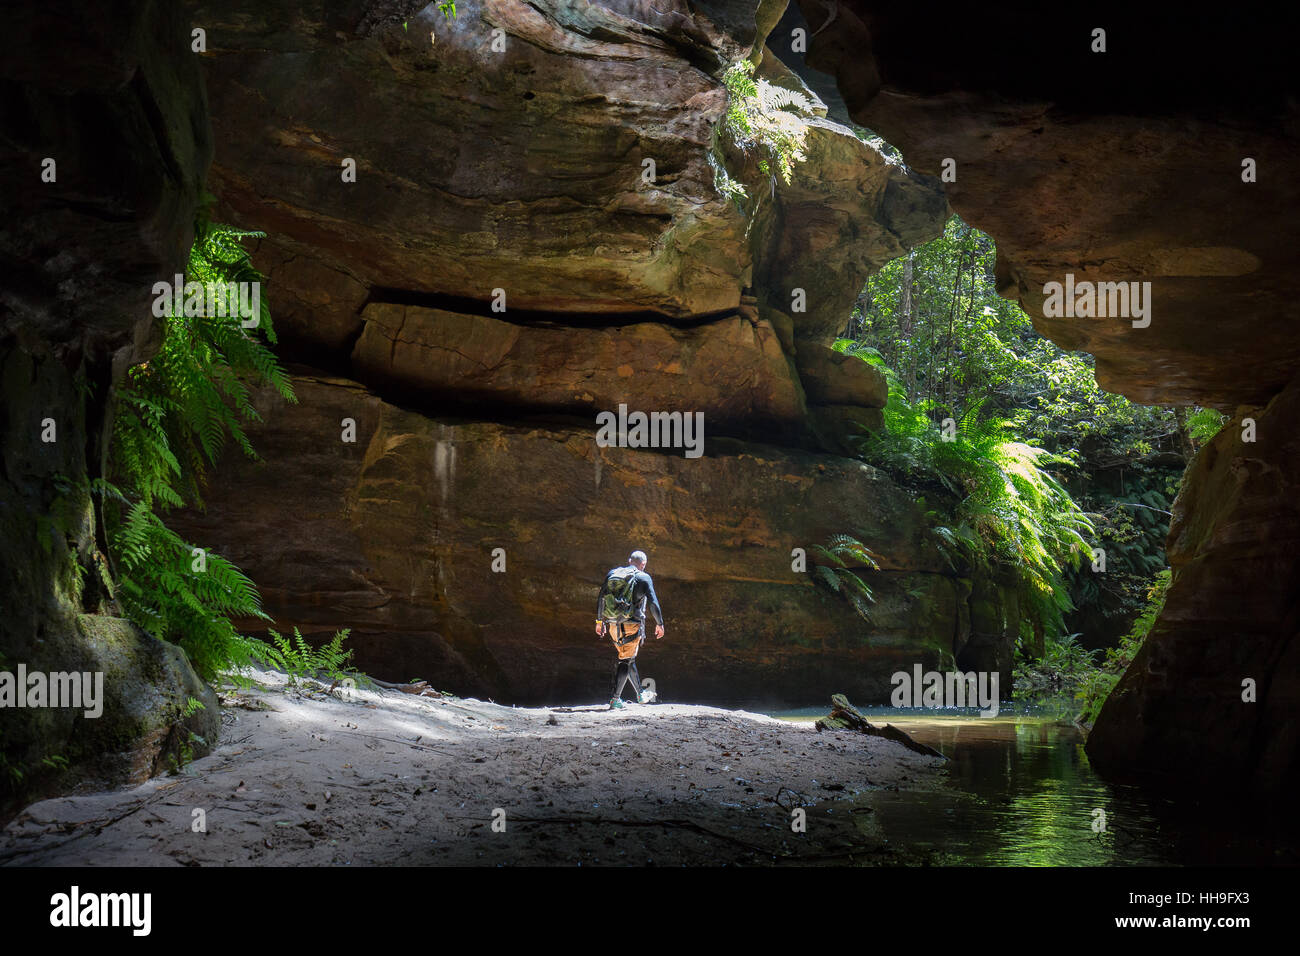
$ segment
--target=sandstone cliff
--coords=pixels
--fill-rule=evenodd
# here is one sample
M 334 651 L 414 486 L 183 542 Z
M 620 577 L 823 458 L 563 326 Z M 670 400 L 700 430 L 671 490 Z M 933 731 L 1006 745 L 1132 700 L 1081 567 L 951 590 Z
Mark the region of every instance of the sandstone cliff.
M 423 675 L 453 689 L 521 701 L 602 696 L 610 663 L 589 631 L 598 579 L 634 546 L 649 550 L 672 637 L 648 651 L 646 669 L 666 693 L 716 700 L 801 701 L 839 690 L 883 700 L 891 671 L 912 661 L 1009 669 L 1017 615 L 1005 585 L 959 578 L 936 551 L 922 505 L 884 476 L 838 456 L 861 427 L 878 427 L 886 388 L 877 371 L 828 350 L 867 274 L 940 230 L 949 212 L 937 181 L 894 164 L 816 110 L 804 118 L 807 156 L 787 184 L 758 175 L 752 159 L 728 157 L 758 203 L 743 214 L 716 191 L 709 157 L 726 101 L 722 72 L 752 52 L 762 76 L 808 91 L 760 44 L 780 6 L 611 3 L 595 6 L 469 0 L 449 22 L 433 6 L 368 4 L 349 11 L 251 2 L 193 7 L 210 40 L 205 64 L 217 146 L 211 181 L 229 219 L 271 234 L 258 251 L 287 358 L 298 363 L 298 406 L 275 405 L 252 436 L 264 462 L 225 461 L 204 513 L 186 516 L 180 528 L 236 561 L 261 585 L 268 609 L 282 624 L 318 634 L 350 626 L 361 665 L 392 679 Z M 871 626 L 796 570 L 793 552 L 854 531 L 882 557 Z M 632 410 L 704 413 L 705 455 L 596 446 L 595 413 L 625 404 Z M 341 441 L 343 419 L 356 422 L 356 444 Z M 493 548 L 504 549 L 506 572 L 491 572 Z M 342 182 L 343 160 L 356 160 L 356 182 Z

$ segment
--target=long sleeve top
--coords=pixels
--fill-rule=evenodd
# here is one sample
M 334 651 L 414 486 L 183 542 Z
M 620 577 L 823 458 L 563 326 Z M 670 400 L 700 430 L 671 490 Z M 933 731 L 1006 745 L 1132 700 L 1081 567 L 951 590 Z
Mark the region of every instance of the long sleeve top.
M 663 617 L 651 576 L 644 571 L 634 571 L 633 604 L 635 618 L 644 624 L 648 610 L 657 625 L 663 626 Z M 609 572 L 598 596 L 597 604 L 596 619 L 601 621 L 603 600 L 609 588 L 610 577 L 614 572 L 626 570 L 626 568 L 615 568 Z

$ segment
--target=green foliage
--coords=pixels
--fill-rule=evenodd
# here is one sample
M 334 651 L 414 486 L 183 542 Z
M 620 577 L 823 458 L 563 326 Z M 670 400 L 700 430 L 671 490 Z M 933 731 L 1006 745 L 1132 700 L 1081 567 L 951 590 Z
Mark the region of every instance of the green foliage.
M 116 483 L 147 502 L 172 507 L 186 502 L 201 504 L 200 490 L 208 466 L 216 461 L 228 435 L 251 457 L 255 457 L 241 423 L 261 419 L 251 403 L 248 381 L 270 383 L 288 401 L 294 400 L 289 379 L 267 346 L 276 340 L 264 297 L 255 329 L 245 329 L 231 306 L 226 315 L 168 316 L 163 320 L 162 346 L 153 359 L 129 370 L 126 383 L 119 389 L 114 441 Z M 213 289 L 215 302 L 227 302 L 227 283 L 262 282 L 241 242 L 265 235 L 212 224 L 201 216 L 190 255 L 187 279 Z
M 727 108 L 716 130 L 709 160 L 715 176 L 715 188 L 743 212 L 748 191 L 743 184 L 729 174 L 722 156 L 722 141 L 744 156 L 757 155 L 757 168 L 763 175 L 789 183 L 795 163 L 805 160 L 804 141 L 807 127 L 802 117 L 814 114 L 816 106 L 812 99 L 800 92 L 775 85 L 753 76 L 754 64 L 746 59 L 733 64 L 724 74 L 723 82 L 727 92 Z
M 953 216 L 939 238 L 890 263 L 867 281 L 837 348 L 882 369 L 890 385 L 884 416 L 888 435 L 863 437 L 863 455 L 935 498 L 936 533 L 954 566 L 979 562 L 981 552 L 998 561 L 1030 560 L 1025 586 L 1038 627 L 1074 631 L 1103 632 L 1103 640 L 1119 636 L 1137 613 L 1154 574 L 1166 566 L 1163 544 L 1171 507 L 1186 460 L 1173 410 L 1136 405 L 1097 386 L 1092 356 L 1064 351 L 1035 333 L 1031 320 L 1016 303 L 998 296 L 995 275 L 996 249 L 991 239 Z M 1094 546 L 1106 549 L 1107 572 L 1095 574 L 1081 558 Z M 955 442 L 941 446 L 938 425 L 950 417 L 957 425 Z M 1005 472 L 1013 490 L 1004 500 L 997 472 Z M 883 151 L 889 146 L 863 129 L 857 134 Z M 1047 476 L 1041 485 L 1031 477 L 1035 471 Z
M 252 383 L 269 383 L 287 400 L 293 400 L 290 382 L 266 344 L 276 341 L 264 298 L 256 327 L 245 330 L 234 308 L 225 308 L 226 315 L 175 315 L 172 308 L 161 321 L 162 344 L 155 358 L 131 369 L 117 396 L 108 479 L 95 480 L 92 490 L 102 497 L 106 534 L 117 580 L 116 598 L 126 616 L 155 637 L 181 644 L 201 676 L 211 680 L 219 671 L 248 665 L 252 660 L 252 643 L 237 633 L 232 618 L 266 618 L 253 583 L 226 559 L 188 544 L 166 526 L 159 513 L 173 507 L 201 503 L 200 490 L 208 467 L 216 462 L 227 439 L 232 437 L 246 454 L 254 456 L 241 423 L 258 420 L 249 392 Z M 228 302 L 229 283 L 261 282 L 242 241 L 263 235 L 211 223 L 203 212 L 198 219 L 186 279 L 203 285 L 215 301 Z
M 854 125 L 850 128 L 857 137 L 881 155 L 885 162 L 891 165 L 906 166 L 899 151 L 872 130 Z
M 984 416 L 985 402 L 977 401 L 968 406 L 960 421 L 952 421 L 947 432 L 926 413 L 931 404 L 910 404 L 902 394 L 897 375 L 888 375 L 891 386 L 885 413 L 886 431 L 863 435 L 860 445 L 864 459 L 899 476 L 900 480 L 948 493 L 957 502 L 947 513 L 931 511 L 938 546 L 955 569 L 988 568 L 994 561 L 1016 569 L 1027 619 L 1038 629 L 1060 629 L 1064 614 L 1072 607 L 1063 578 L 1066 568 L 1077 566 L 1090 551 L 1087 535 L 1093 532 L 1092 522 L 1048 468 L 1069 466 L 1068 460 L 1036 446 L 1011 439 L 1008 419 Z M 840 349 L 877 364 L 880 359 L 877 351 L 840 344 Z
M 1013 422 L 1015 434 L 1068 457 L 1114 458 L 1147 456 L 1160 448 L 1173 450 L 1174 421 L 1169 409 L 1135 405 L 1096 385 L 1093 359 L 1085 353 L 1067 353 L 1035 333 L 1031 320 L 1015 302 L 998 295 L 995 277 L 996 248 L 991 239 L 953 216 L 940 237 L 891 262 L 867 281 L 848 325 L 847 338 L 875 349 L 883 364 L 897 371 L 903 400 L 926 407 L 936 421 L 948 416 L 960 420 L 969 404 L 980 401 Z
M 245 667 L 252 662 L 250 643 L 238 634 L 231 617 L 253 617 L 267 620 L 254 584 L 230 562 L 214 553 L 194 554 L 195 549 L 167 527 L 143 498 L 131 504 L 113 528 L 112 542 L 119 576 L 117 598 L 128 618 L 155 637 L 182 645 L 199 675 L 209 680 L 222 670 Z
M 361 676 L 350 664 L 353 653 L 350 649 L 345 651 L 342 646 L 351 631 L 345 629 L 336 633 L 330 641 L 318 648 L 312 648 L 295 626 L 292 640 L 283 636 L 274 630 L 269 630 L 270 643 L 259 645 L 255 653 L 260 663 L 286 673 L 289 686 L 293 686 L 303 678 L 322 678 L 334 681 Z
M 832 536 L 826 545 L 814 545 L 811 549 L 815 557 L 821 559 L 813 565 L 814 580 L 826 587 L 833 593 L 842 595 L 866 621 L 870 621 L 867 604 L 874 603 L 875 599 L 870 588 L 857 573 L 858 569 L 880 570 L 875 556 L 866 545 L 852 535 L 840 534 Z
M 1082 703 L 1080 719 L 1087 723 L 1095 722 L 1103 704 L 1140 649 L 1163 608 L 1171 580 L 1171 570 L 1165 569 L 1156 575 L 1154 582 L 1148 591 L 1146 604 L 1130 631 L 1121 639 L 1118 646 L 1107 650 L 1104 663 L 1089 674 L 1076 695 Z
M 1207 443 L 1218 433 L 1229 420 L 1228 416 L 1212 408 L 1198 408 L 1187 416 L 1186 425 L 1189 435 L 1198 446 Z
M 1013 697 L 1020 701 L 1040 701 L 1045 698 L 1072 699 L 1081 687 L 1085 686 L 1097 672 L 1095 654 L 1077 642 L 1078 634 L 1047 638 L 1043 657 L 1035 659 L 1022 649 L 1017 650 L 1013 683 Z
M 205 738 L 197 733 L 191 732 L 186 739 L 181 742 L 178 748 L 178 754 L 169 754 L 166 762 L 169 772 L 174 775 L 179 773 L 194 760 L 194 745 L 208 746 Z

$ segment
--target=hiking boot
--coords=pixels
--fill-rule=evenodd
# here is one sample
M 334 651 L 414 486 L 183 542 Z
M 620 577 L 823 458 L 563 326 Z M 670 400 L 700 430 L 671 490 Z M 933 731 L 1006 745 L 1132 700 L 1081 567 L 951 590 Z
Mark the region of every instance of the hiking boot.
M 612 698 L 609 705 L 610 710 L 624 709 L 625 706 L 622 700 L 618 698 Z

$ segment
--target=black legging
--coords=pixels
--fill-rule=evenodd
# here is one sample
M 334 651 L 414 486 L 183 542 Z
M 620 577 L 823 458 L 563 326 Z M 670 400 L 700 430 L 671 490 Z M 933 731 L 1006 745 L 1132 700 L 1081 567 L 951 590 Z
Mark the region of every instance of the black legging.
M 614 682 L 614 688 L 612 699 L 621 699 L 625 684 L 630 680 L 639 701 L 641 687 L 639 675 L 636 666 L 636 658 L 634 656 L 629 658 L 618 661 Z

